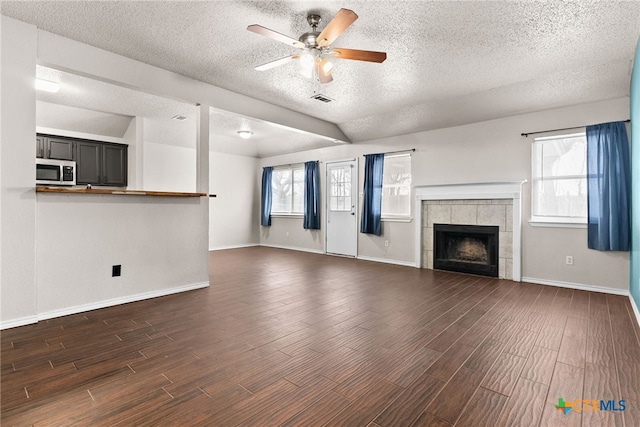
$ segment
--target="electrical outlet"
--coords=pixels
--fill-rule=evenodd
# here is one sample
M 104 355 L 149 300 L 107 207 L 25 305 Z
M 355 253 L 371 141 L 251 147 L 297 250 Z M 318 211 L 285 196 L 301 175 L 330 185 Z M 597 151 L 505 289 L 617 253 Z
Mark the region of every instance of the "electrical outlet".
M 574 256 L 566 256 L 566 264 L 569 265 L 573 265 L 574 262 L 573 257 Z
M 287 230 L 286 235 L 286 237 L 289 237 L 290 234 Z
M 121 265 L 113 265 L 112 268 L 112 277 L 116 277 L 121 276 Z
M 384 243 L 385 247 L 389 247 L 389 241 L 387 240 L 386 239 Z

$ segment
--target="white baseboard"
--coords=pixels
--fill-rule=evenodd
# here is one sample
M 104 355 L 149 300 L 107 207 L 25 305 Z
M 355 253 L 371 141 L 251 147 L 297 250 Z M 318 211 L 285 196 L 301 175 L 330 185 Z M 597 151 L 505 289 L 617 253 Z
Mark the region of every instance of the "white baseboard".
M 0 330 L 8 329 L 25 325 L 37 323 L 38 321 L 38 316 L 29 316 L 7 321 L 1 322 L 0 325 Z
M 259 246 L 261 245 L 258 243 L 251 243 L 249 244 L 243 244 L 237 245 L 223 246 L 211 247 L 210 246 L 209 251 L 216 251 L 221 250 L 234 249 Z
M 638 326 L 640 326 L 640 310 L 634 299 L 630 294 L 629 296 L 630 302 L 633 309 Z
M 553 286 L 574 289 L 589 291 L 612 294 L 625 296 L 629 295 L 629 289 L 621 289 L 597 286 L 593 285 L 578 284 L 569 282 L 555 281 L 550 280 L 533 278 L 529 277 L 522 277 L 522 282 L 527 282 L 537 284 Z
M 209 281 L 154 291 L 107 300 L 100 301 L 93 303 L 70 307 L 65 308 L 42 313 L 37 315 L 4 322 L 0 325 L 0 329 L 5 329 L 34 323 L 43 320 L 70 315 L 93 310 L 159 297 L 198 289 L 209 287 Z
M 319 254 L 323 254 L 325 253 L 321 250 L 305 248 L 288 246 L 280 245 L 266 244 L 262 244 L 261 242 L 260 246 L 275 248 L 282 249 L 299 251 L 313 253 Z
M 390 259 L 380 258 L 365 256 L 357 256 L 356 258 L 360 260 L 370 261 L 375 262 L 384 263 L 403 266 L 412 267 L 416 267 L 416 264 L 414 262 L 406 261 L 402 261 Z

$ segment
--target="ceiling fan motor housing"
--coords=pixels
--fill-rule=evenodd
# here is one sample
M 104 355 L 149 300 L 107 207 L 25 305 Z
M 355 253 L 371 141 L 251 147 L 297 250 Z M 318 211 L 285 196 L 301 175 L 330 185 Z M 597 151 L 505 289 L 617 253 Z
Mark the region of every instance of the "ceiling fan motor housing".
M 300 42 L 304 43 L 306 48 L 317 48 L 318 46 L 317 39 L 321 32 L 316 31 L 321 19 L 320 15 L 315 14 L 311 14 L 307 16 L 307 21 L 312 28 L 312 31 L 303 34 L 299 39 Z
M 308 32 L 303 34 L 299 39 L 300 42 L 304 43 L 306 48 L 318 48 L 317 39 L 320 33 L 315 31 L 313 32 Z

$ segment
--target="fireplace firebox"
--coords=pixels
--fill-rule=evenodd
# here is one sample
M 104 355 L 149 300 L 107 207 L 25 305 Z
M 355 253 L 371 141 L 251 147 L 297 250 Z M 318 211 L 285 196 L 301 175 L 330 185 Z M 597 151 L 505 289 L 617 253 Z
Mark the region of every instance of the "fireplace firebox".
M 499 227 L 494 226 L 434 224 L 434 234 L 433 267 L 437 269 L 496 277 L 498 277 L 498 269 Z

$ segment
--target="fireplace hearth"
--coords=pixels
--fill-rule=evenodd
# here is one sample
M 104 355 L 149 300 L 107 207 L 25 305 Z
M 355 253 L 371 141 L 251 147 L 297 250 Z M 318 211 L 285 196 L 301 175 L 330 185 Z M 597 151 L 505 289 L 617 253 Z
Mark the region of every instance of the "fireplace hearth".
M 438 224 L 433 224 L 434 228 L 433 267 L 437 269 L 496 277 L 498 277 L 498 267 L 499 227 L 494 226 Z

